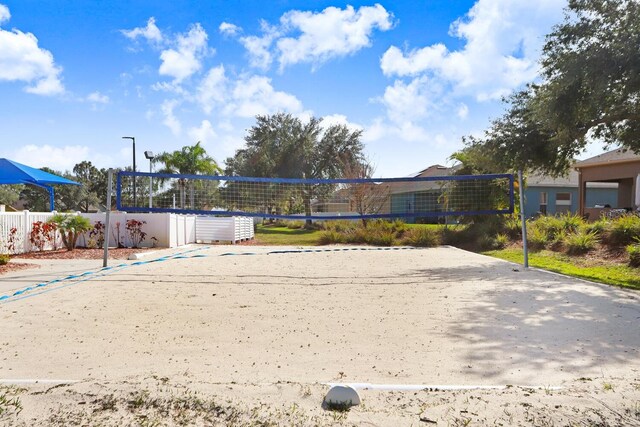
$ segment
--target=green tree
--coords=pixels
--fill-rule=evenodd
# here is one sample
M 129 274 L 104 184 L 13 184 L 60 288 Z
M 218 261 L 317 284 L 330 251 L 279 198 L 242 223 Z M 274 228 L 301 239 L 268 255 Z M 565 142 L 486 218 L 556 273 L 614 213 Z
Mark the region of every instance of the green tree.
M 352 131 L 344 125 L 333 125 L 326 128 L 321 127 L 321 119 L 313 118 L 305 123 L 289 114 L 279 113 L 269 116 L 256 116 L 257 123 L 249 130 L 245 139 L 246 147 L 236 152 L 235 156 L 226 160 L 228 175 L 283 178 L 322 179 L 337 178 L 344 174 L 346 165 L 356 164 L 361 160 L 363 146 L 360 140 L 362 131 Z M 311 200 L 318 195 L 319 188 L 315 186 L 306 186 L 300 191 L 306 216 L 311 215 Z M 275 202 L 280 203 L 290 200 L 293 194 L 281 194 Z
M 0 185 L 0 203 L 5 205 L 10 206 L 19 200 L 21 191 L 23 190 L 24 185 Z
M 80 203 L 83 190 L 81 186 L 71 185 L 54 185 L 54 201 L 56 211 L 76 211 L 81 209 Z M 49 192 L 44 188 L 33 185 L 25 185 L 19 197 L 24 200 L 26 209 L 37 212 L 45 212 L 50 210 L 49 203 Z M 39 170 L 64 177 L 71 180 L 77 179 L 73 174 L 56 171 L 47 167 L 44 167 Z
M 542 126 L 531 107 L 534 88 L 530 87 L 526 90 L 517 92 L 505 100 L 510 107 L 502 117 L 493 121 L 482 137 L 475 137 L 471 136 L 463 138 L 465 148 L 452 156 L 452 159 L 460 161 L 463 168 L 462 174 L 494 173 L 511 172 L 519 170 L 539 170 L 554 175 L 561 175 L 568 169 L 574 156 L 580 151 L 575 147 L 558 145 L 553 132 Z
M 88 212 L 90 208 L 100 204 L 106 196 L 106 176 L 103 171 L 98 169 L 89 161 L 84 161 L 75 165 L 73 169 L 74 176 L 74 180 L 82 185 L 79 193 L 78 207 L 81 212 Z M 102 197 L 99 196 L 103 191 Z
M 541 63 L 543 82 L 536 90 L 531 106 L 542 127 L 554 131 L 550 141 L 566 155 L 570 155 L 584 148 L 589 139 L 601 140 L 607 145 L 618 144 L 640 152 L 640 49 L 640 3 L 636 0 L 569 0 L 563 23 L 555 27 L 552 33 L 547 36 Z
M 64 244 L 68 251 L 74 251 L 78 237 L 83 233 L 92 229 L 92 224 L 88 219 L 79 215 L 67 214 L 55 214 L 49 221 L 49 223 L 56 224 L 57 228 L 60 232 Z
M 171 174 L 214 175 L 218 174 L 222 171 L 215 160 L 207 154 L 206 150 L 202 147 L 199 141 L 193 146 L 184 146 L 181 150 L 177 150 L 172 152 L 164 152 L 158 155 L 153 161 L 164 165 L 158 172 Z M 195 208 L 194 194 L 196 189 L 201 191 L 210 190 L 210 186 L 203 182 L 190 182 L 185 179 L 180 179 L 177 184 L 180 191 L 180 204 L 181 208 L 185 209 L 185 189 L 189 185 L 191 197 L 191 209 Z
M 565 174 L 574 159 L 590 141 L 602 141 L 605 146 L 618 145 L 640 152 L 640 15 L 640 3 L 632 0 L 569 0 L 563 23 L 557 25 L 547 37 L 541 61 L 542 81 L 514 94 L 506 100 L 509 108 L 505 115 L 493 122 L 482 138 L 465 138 L 467 154 L 485 159 L 494 171 L 536 170 L 556 176 Z

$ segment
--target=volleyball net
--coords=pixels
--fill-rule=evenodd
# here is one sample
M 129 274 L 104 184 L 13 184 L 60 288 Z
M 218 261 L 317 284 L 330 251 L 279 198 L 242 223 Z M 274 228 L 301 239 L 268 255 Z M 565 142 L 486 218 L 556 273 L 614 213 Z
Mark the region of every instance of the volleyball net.
M 207 215 L 229 215 L 281 219 L 309 219 L 314 220 L 380 218 L 433 218 L 453 216 L 512 213 L 514 208 L 514 176 L 509 174 L 414 177 L 409 178 L 333 179 L 296 179 L 151 173 L 122 171 L 117 174 L 116 189 L 116 201 L 118 210 L 132 212 L 162 212 Z

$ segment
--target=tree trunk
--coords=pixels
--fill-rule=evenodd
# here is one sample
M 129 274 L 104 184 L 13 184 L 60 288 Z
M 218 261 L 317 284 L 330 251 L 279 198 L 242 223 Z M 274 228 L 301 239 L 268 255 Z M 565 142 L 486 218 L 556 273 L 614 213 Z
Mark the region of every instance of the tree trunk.
M 311 196 L 310 192 L 306 191 L 305 190 L 302 194 L 305 212 L 305 216 L 309 217 L 310 215 L 311 217 Z M 312 225 L 312 220 L 310 219 L 306 219 L 305 226 L 306 228 L 310 228 Z
M 61 231 L 61 235 L 63 242 L 63 243 L 68 251 L 72 250 L 71 244 L 72 244 L 72 231 L 66 232 L 63 230 Z

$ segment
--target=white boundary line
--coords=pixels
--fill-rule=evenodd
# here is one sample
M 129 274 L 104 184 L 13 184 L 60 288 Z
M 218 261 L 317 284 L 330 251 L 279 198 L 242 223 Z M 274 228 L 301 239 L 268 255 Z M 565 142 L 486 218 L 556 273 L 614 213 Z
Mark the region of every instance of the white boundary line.
M 556 386 L 526 385 L 496 385 L 492 386 L 486 385 L 439 385 L 417 384 L 382 384 L 360 383 L 324 383 L 324 385 L 332 386 L 349 386 L 357 390 L 369 390 L 392 391 L 415 391 L 428 390 L 453 391 L 476 390 L 505 390 L 510 388 L 539 389 L 554 391 L 562 390 L 564 387 Z

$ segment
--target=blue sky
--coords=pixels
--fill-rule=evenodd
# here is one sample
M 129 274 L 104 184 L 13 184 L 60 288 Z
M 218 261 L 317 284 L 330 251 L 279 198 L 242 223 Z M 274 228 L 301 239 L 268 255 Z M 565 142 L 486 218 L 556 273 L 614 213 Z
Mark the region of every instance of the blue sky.
M 135 136 L 139 169 L 148 170 L 143 151 L 172 151 L 201 140 L 207 150 L 220 164 L 242 146 L 246 130 L 254 123 L 253 116 L 285 111 L 305 119 L 310 116 L 325 117 L 325 123 L 344 123 L 362 130 L 367 155 L 377 167 L 376 176 L 405 176 L 433 164 L 449 164 L 447 158 L 461 146 L 461 136 L 480 133 L 504 110 L 499 98 L 537 78 L 539 53 L 546 33 L 562 19 L 563 0 L 487 0 L 422 0 L 374 2 L 217 0 L 203 1 L 112 1 L 0 0 L 0 155 L 34 166 L 68 170 L 84 159 L 100 167 L 117 167 L 131 164 L 131 143 L 121 136 Z

